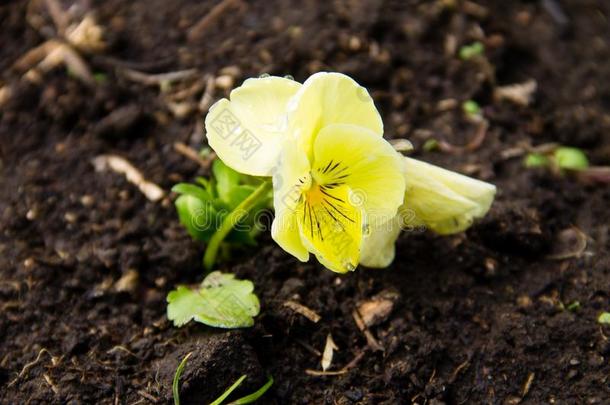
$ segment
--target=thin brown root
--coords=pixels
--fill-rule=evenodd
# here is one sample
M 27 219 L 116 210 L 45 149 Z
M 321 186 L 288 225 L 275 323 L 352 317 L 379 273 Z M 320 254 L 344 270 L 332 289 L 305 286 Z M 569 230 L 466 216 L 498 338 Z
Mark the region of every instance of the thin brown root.
M 212 8 L 208 13 L 193 26 L 189 29 L 187 37 L 188 41 L 195 41 L 203 37 L 204 32 L 229 9 L 234 6 L 243 6 L 242 0 L 223 0 Z
M 215 84 L 215 79 L 212 75 L 208 75 L 206 82 L 206 87 L 198 106 L 200 113 L 206 113 L 212 104 L 214 94 L 216 85 Z
M 333 371 L 323 371 L 308 369 L 305 370 L 305 373 L 312 376 L 336 376 L 346 374 L 348 371 L 356 366 L 364 356 L 366 352 L 362 351 L 355 356 L 346 366 L 339 370 Z
M 367 341 L 368 346 L 375 351 L 384 351 L 383 347 L 376 339 L 372 333 L 367 327 L 364 322 L 360 314 L 357 309 L 353 309 L 352 315 L 357 326 L 360 331 L 364 334 Z
M 210 165 L 215 158 L 217 154 L 211 153 L 204 159 L 192 148 L 183 143 L 179 142 L 175 142 L 174 147 L 175 151 L 199 164 L 202 168 L 209 169 Z
M 155 397 L 143 390 L 139 390 L 138 392 L 137 390 L 138 395 L 139 395 L 153 403 L 158 403 L 159 401 L 159 399 Z
M 67 28 L 69 24 L 70 17 L 62 8 L 60 4 L 57 0 L 44 0 L 47 9 L 51 17 L 59 35 L 64 36 Z
M 534 372 L 530 372 L 524 385 L 522 392 L 522 398 L 523 398 L 527 395 L 530 390 L 535 377 L 535 373 Z
M 42 348 L 39 352 L 36 358 L 32 361 L 24 365 L 21 371 L 14 380 L 9 383 L 8 386 L 9 387 L 13 386 L 18 380 L 22 378 L 28 373 L 30 369 L 37 365 L 41 360 L 41 358 L 44 353 L 48 354 L 51 358 L 51 362 L 54 367 L 60 362 L 62 358 L 53 356 L 46 348 Z
M 164 83 L 168 83 L 189 79 L 195 77 L 198 73 L 197 69 L 189 69 L 164 73 L 158 74 L 149 74 L 127 68 L 120 69 L 120 71 L 127 79 L 150 86 L 160 86 Z
M 461 154 L 474 151 L 478 149 L 483 143 L 486 137 L 489 124 L 488 120 L 482 119 L 479 123 L 477 130 L 474 137 L 464 146 L 457 146 L 449 143 L 445 141 L 439 141 L 438 143 L 439 149 L 445 152 L 452 154 Z
M 59 389 L 55 384 L 49 375 L 45 373 L 44 375 L 43 373 L 43 377 L 55 395 L 59 395 Z
M 151 201 L 155 202 L 161 200 L 166 193 L 156 184 L 146 180 L 145 179 L 141 172 L 125 159 L 117 155 L 101 155 L 93 159 L 92 163 L 94 166 L 96 171 L 100 172 L 109 169 L 115 172 L 120 173 L 125 175 L 128 181 L 137 186 L 142 193 Z

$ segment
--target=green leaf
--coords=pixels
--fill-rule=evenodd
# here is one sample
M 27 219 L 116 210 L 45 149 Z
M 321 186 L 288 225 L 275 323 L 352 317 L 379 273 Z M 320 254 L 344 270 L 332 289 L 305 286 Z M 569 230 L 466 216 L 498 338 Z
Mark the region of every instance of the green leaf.
M 211 202 L 202 200 L 191 195 L 184 194 L 176 199 L 175 204 L 178 213 L 179 219 L 182 224 L 186 229 L 190 236 L 197 240 L 204 241 L 208 241 L 212 235 L 216 231 L 216 227 L 220 222 L 218 219 L 219 213 Z
M 610 325 L 610 312 L 604 312 L 600 314 L 598 318 L 598 322 L 601 324 Z
M 186 183 L 180 183 L 172 187 L 171 191 L 179 194 L 192 196 L 197 198 L 203 201 L 211 201 L 212 197 L 209 192 L 202 188 L 192 184 Z
M 528 168 L 540 167 L 544 167 L 548 166 L 550 162 L 548 158 L 544 155 L 539 153 L 530 153 L 525 157 L 523 165 Z
M 232 386 L 227 389 L 224 393 L 210 404 L 211 405 L 221 405 L 226 398 L 236 389 L 240 386 L 242 382 L 246 379 L 247 375 L 242 375 L 239 379 L 234 382 Z
M 177 368 L 173 379 L 172 388 L 174 403 L 176 405 L 180 405 L 179 388 L 179 380 L 182 374 L 187 362 L 189 358 L 193 352 L 189 352 L 182 360 Z
M 581 305 L 579 301 L 573 301 L 572 303 L 567 306 L 567 310 L 572 311 L 572 312 L 576 311 L 580 309 Z
M 231 211 L 236 207 L 251 194 L 257 188 L 249 185 L 239 185 L 235 186 L 228 192 L 226 201 Z
M 472 100 L 467 100 L 462 104 L 462 108 L 465 113 L 472 116 L 472 115 L 476 115 L 480 114 L 480 107 L 478 103 L 476 101 Z
M 230 403 L 229 405 L 242 405 L 249 404 L 257 400 L 273 385 L 274 381 L 273 377 L 269 376 L 267 382 L 260 389 L 253 393 L 238 399 Z
M 213 164 L 212 169 L 215 178 L 217 183 L 216 186 L 219 198 L 226 202 L 229 201 L 229 194 L 233 188 L 239 185 L 242 175 L 224 164 L 220 159 L 216 159 Z
M 225 328 L 232 328 L 249 327 L 253 325 L 255 316 L 259 314 L 260 308 L 259 300 L 253 292 L 254 287 L 252 282 L 248 280 L 237 280 L 233 274 L 216 271 L 211 273 L 206 277 L 198 290 L 192 290 L 181 285 L 175 290 L 170 292 L 167 298 L 168 304 L 167 314 L 169 319 L 173 321 L 175 326 L 181 326 L 192 320 L 214 327 Z
M 479 55 L 483 53 L 485 49 L 484 45 L 481 42 L 477 41 L 467 45 L 462 46 L 459 51 L 459 57 L 463 60 L 467 60 Z
M 554 159 L 558 167 L 562 169 L 575 170 L 581 170 L 585 169 L 589 167 L 589 163 L 587 158 L 584 152 L 578 148 L 568 147 L 560 147 L 555 150 L 554 155 Z
M 439 144 L 438 140 L 434 139 L 435 138 L 431 138 L 426 140 L 422 147 L 424 151 L 429 152 L 439 149 Z

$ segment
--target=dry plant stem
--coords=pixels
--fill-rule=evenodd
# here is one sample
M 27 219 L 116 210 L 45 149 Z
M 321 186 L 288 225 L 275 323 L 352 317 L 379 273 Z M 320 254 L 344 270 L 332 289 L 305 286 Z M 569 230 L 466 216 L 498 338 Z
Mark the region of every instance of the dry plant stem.
M 160 187 L 153 183 L 146 180 L 139 170 L 138 170 L 125 159 L 116 155 L 101 155 L 93 159 L 92 163 L 97 171 L 103 171 L 109 168 L 114 171 L 125 175 L 128 181 L 137 186 L 144 195 L 151 201 L 158 201 L 166 194 Z
M 314 311 L 307 307 L 295 301 L 286 301 L 282 305 L 296 312 L 305 317 L 314 323 L 318 323 L 321 318 L 321 316 Z
M 462 146 L 456 146 L 444 141 L 439 141 L 439 147 L 442 151 L 453 154 L 461 154 L 474 151 L 478 149 L 482 144 L 485 139 L 489 125 L 487 120 L 483 119 L 478 125 L 478 127 L 474 137 L 466 145 Z
M 188 79 L 196 76 L 199 72 L 195 69 L 189 69 L 158 74 L 149 74 L 123 67 L 122 72 L 127 79 L 147 85 L 152 86 L 157 86 L 164 82 L 173 82 Z
M 242 4 L 241 0 L 223 0 L 212 8 L 203 18 L 192 27 L 190 29 L 188 33 L 188 40 L 193 41 L 197 40 L 202 37 L 205 32 L 211 24 L 212 24 L 226 12 L 230 7 L 240 5 Z
M 213 152 L 209 154 L 207 158 L 203 158 L 192 148 L 181 142 L 175 142 L 174 147 L 175 151 L 199 164 L 203 168 L 208 169 L 213 161 L 216 157 L 216 154 Z
M 207 271 L 211 271 L 214 267 L 218 251 L 222 242 L 230 232 L 236 224 L 246 217 L 250 210 L 260 201 L 271 188 L 271 181 L 265 181 L 233 210 L 232 212 L 227 215 L 220 226 L 212 236 L 205 251 L 203 262 L 204 266 Z
M 356 366 L 364 356 L 366 352 L 362 351 L 353 358 L 346 366 L 339 370 L 335 371 L 323 371 L 307 369 L 305 371 L 306 374 L 313 376 L 336 376 L 346 374 L 348 371 Z
M 44 0 L 45 4 L 54 23 L 60 36 L 64 36 L 69 23 L 69 18 L 65 12 L 63 11 L 61 6 L 57 0 Z

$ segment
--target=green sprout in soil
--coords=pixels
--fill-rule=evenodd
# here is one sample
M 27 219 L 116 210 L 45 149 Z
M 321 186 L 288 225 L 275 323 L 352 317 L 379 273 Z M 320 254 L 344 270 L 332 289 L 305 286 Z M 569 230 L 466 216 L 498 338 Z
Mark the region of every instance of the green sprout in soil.
M 229 244 L 238 245 L 255 245 L 255 238 L 258 232 L 258 228 L 254 222 L 255 213 L 271 207 L 270 182 L 261 180 L 241 174 L 225 165 L 221 160 L 215 160 L 212 167 L 213 177 L 208 180 L 200 176 L 197 180 L 198 184 L 180 183 L 173 187 L 172 191 L 180 195 L 175 202 L 180 221 L 194 239 L 208 243 L 204 259 L 204 265 L 207 270 L 212 270 L 216 262 L 217 255 L 225 241 Z M 239 222 L 241 227 L 235 227 Z
M 481 113 L 481 109 L 479 105 L 476 101 L 472 100 L 467 100 L 462 104 L 462 108 L 465 113 L 470 117 L 475 116 L 479 116 Z
M 598 323 L 606 325 L 610 325 L 610 312 L 604 312 L 600 314 L 598 318 Z
M 482 55 L 485 49 L 484 45 L 480 41 L 476 41 L 470 44 L 462 46 L 459 51 L 459 55 L 460 59 L 464 60 L 468 60 L 473 58 L 476 56 Z
M 574 301 L 567 306 L 567 310 L 574 312 L 578 311 L 581 307 L 581 305 L 579 301 Z
M 273 384 L 274 382 L 273 378 L 269 375 L 267 382 L 255 392 L 235 400 L 226 405 L 246 405 L 254 402 L 264 395 Z M 180 363 L 174 375 L 172 387 L 174 405 L 180 405 L 179 381 L 186 365 L 188 358 L 192 355 L 192 351 L 184 357 Z M 221 405 L 230 395 L 234 391 L 240 386 L 247 377 L 247 375 L 243 375 L 238 379 L 222 394 L 209 405 Z
M 555 172 L 574 171 L 581 171 L 587 169 L 589 165 L 588 159 L 583 151 L 577 148 L 561 146 L 547 153 L 532 152 L 526 155 L 523 162 L 525 167 L 530 168 L 549 168 Z

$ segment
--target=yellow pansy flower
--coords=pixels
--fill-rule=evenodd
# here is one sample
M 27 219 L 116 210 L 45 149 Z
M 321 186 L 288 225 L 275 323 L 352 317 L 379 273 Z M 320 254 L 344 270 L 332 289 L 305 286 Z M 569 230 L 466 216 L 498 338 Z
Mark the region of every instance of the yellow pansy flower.
M 272 238 L 285 250 L 302 261 L 307 261 L 312 252 L 325 267 L 337 272 L 352 271 L 360 263 L 369 267 L 387 267 L 395 256 L 395 242 L 401 230 L 420 225 L 440 234 L 449 234 L 462 231 L 488 212 L 495 194 L 495 186 L 399 154 L 383 138 L 383 122 L 368 92 L 346 75 L 335 73 L 317 73 L 301 84 L 282 77 L 268 77 L 246 80 L 243 85 L 232 91 L 229 99 L 221 99 L 210 109 L 205 122 L 209 144 L 226 164 L 239 172 L 256 176 L 272 176 L 275 216 L 272 226 Z
M 224 99 L 215 104 L 206 118 L 206 127 L 209 144 L 227 165 L 243 173 L 260 176 L 273 175 L 275 218 L 272 227 L 272 237 L 284 249 L 303 261 L 308 260 L 310 252 L 315 254 L 319 261 L 332 271 L 343 272 L 354 270 L 359 262 L 363 238 L 369 233 L 370 224 L 393 218 L 403 200 L 405 185 L 401 169 L 401 157 L 382 136 L 383 128 L 382 120 L 368 92 L 348 76 L 336 73 L 319 73 L 312 76 L 302 85 L 287 79 L 276 77 L 249 79 L 240 87 L 231 92 L 230 100 Z

